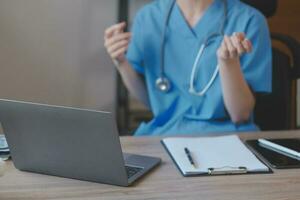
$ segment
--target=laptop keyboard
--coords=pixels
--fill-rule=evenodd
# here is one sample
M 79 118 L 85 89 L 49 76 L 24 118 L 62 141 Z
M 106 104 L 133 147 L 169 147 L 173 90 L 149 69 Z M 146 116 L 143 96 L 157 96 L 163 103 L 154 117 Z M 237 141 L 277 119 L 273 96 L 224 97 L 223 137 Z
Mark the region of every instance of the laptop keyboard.
M 128 180 L 130 178 L 142 170 L 143 168 L 129 166 L 125 166 L 127 174 Z

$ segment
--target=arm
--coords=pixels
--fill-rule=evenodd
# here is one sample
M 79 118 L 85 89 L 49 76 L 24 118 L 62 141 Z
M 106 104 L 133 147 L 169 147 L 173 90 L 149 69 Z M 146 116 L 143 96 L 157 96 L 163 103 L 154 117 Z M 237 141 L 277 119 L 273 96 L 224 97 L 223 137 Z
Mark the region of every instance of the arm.
M 255 104 L 255 98 L 244 77 L 241 66 L 240 61 L 240 57 L 242 54 L 251 52 L 252 48 L 251 42 L 245 38 L 244 34 L 240 33 L 239 34 L 235 34 L 231 37 L 225 36 L 221 46 L 218 51 L 218 60 L 220 67 L 220 73 L 223 95 L 225 106 L 230 116 L 232 121 L 237 124 L 245 122 L 249 119 L 254 108 Z
M 149 108 L 151 103 L 149 103 L 147 90 L 144 82 L 141 78 L 137 73 L 132 67 L 128 61 L 125 56 L 125 52 L 127 51 L 131 36 L 131 33 L 124 33 L 124 29 L 127 25 L 123 22 L 124 23 L 117 24 L 110 27 L 105 31 L 105 46 L 117 69 L 120 74 L 125 85 L 131 94 Z
M 148 93 L 144 82 L 141 78 L 137 73 L 126 59 L 126 60 L 120 63 L 117 68 L 120 74 L 125 85 L 131 94 L 140 101 L 148 108 L 150 108 L 150 104 L 148 96 Z

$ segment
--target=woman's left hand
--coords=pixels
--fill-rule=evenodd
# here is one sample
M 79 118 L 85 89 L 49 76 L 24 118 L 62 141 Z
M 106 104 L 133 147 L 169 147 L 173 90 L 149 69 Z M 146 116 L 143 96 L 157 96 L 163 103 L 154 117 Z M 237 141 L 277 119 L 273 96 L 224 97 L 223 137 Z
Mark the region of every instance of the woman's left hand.
M 219 62 L 224 63 L 235 61 L 238 61 L 240 56 L 241 56 L 246 53 L 250 53 L 252 50 L 252 44 L 246 37 L 244 33 L 235 33 L 231 36 L 227 36 L 225 35 L 222 43 L 220 47 L 217 52 L 217 55 Z

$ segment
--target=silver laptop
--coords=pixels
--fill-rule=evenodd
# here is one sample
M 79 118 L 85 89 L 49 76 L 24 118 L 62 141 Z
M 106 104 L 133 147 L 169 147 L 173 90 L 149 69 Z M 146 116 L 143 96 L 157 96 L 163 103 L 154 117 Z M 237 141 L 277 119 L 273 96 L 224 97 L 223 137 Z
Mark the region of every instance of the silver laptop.
M 95 182 L 124 186 L 128 186 L 155 167 L 162 161 L 158 158 L 138 155 L 127 154 L 123 154 L 121 147 L 118 133 L 112 113 L 72 108 L 6 100 L 0 100 L 0 121 L 3 127 L 11 153 L 14 165 L 19 170 L 70 178 Z

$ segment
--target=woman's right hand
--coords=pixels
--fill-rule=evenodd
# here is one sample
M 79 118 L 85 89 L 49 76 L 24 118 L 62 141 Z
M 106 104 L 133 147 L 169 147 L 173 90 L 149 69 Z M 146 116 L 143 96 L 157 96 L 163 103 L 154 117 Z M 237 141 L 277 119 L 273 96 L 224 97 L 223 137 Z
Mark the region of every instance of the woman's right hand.
M 126 24 L 127 23 L 123 22 L 122 23 L 116 24 L 106 29 L 104 38 L 105 42 L 104 45 L 108 53 L 114 62 L 116 61 L 120 64 L 126 61 L 125 52 L 127 51 L 128 47 L 131 37 L 131 33 L 129 32 L 124 32 L 125 26 L 126 28 Z

